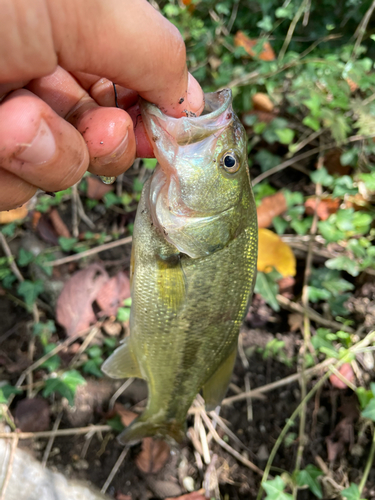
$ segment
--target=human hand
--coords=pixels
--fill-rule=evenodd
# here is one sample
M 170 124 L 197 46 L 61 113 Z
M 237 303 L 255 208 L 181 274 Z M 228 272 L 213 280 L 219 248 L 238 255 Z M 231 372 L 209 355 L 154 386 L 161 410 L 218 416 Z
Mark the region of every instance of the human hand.
M 185 47 L 178 30 L 145 0 L 38 0 L 31 2 L 27 0 L 0 0 L 0 136 L 0 211 L 14 208 L 30 199 L 38 188 L 51 192 L 65 189 L 78 181 L 86 170 L 98 175 L 115 176 L 127 170 L 136 157 L 153 157 L 151 146 L 145 134 L 137 109 L 138 95 L 158 105 L 165 113 L 178 117 L 186 110 L 201 114 L 203 107 L 203 94 L 198 82 L 187 72 Z M 116 82 L 120 109 L 116 108 L 112 82 Z

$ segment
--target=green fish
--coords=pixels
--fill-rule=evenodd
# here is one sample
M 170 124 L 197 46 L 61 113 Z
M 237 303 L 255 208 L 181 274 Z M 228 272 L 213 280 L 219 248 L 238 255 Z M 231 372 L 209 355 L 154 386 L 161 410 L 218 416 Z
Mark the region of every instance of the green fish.
M 164 115 L 155 105 L 142 101 L 141 108 L 143 120 L 154 149 L 158 164 L 152 177 L 145 183 L 135 221 L 131 265 L 131 296 L 130 335 L 102 366 L 104 373 L 113 378 L 137 377 L 146 380 L 148 387 L 148 407 L 120 436 L 121 443 L 134 443 L 146 436 L 169 436 L 178 442 L 183 439 L 187 412 L 198 392 L 202 390 L 206 408 L 212 409 L 219 405 L 226 392 L 236 358 L 239 329 L 248 308 L 255 280 L 257 256 L 257 218 L 248 169 L 245 130 L 233 111 L 231 90 L 224 90 L 205 95 L 205 110 L 201 117 L 189 116 L 177 119 Z

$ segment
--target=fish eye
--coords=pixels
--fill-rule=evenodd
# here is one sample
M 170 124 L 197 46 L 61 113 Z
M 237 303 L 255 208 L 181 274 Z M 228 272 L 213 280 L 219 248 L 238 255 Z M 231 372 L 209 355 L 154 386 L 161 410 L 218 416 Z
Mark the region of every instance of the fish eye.
M 232 151 L 227 151 L 222 157 L 221 162 L 224 169 L 229 173 L 234 173 L 238 171 L 240 167 L 240 163 L 236 154 Z

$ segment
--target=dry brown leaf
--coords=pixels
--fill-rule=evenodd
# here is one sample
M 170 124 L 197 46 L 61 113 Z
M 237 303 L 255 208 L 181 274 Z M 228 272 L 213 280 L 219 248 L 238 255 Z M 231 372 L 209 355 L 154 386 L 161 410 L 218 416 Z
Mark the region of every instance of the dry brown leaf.
M 0 214 L 0 224 L 8 224 L 15 221 L 16 220 L 21 220 L 25 218 L 28 214 L 28 211 L 27 204 L 22 205 L 22 206 L 12 210 L 6 211 L 1 211 Z
M 23 432 L 39 432 L 48 430 L 50 425 L 50 405 L 46 400 L 40 397 L 36 397 L 32 399 L 26 398 L 18 402 L 15 409 L 15 421 L 18 428 Z
M 106 315 L 111 316 L 116 315 L 118 308 L 122 305 L 124 300 L 130 297 L 130 285 L 129 278 L 123 272 L 119 272 L 118 274 L 107 281 L 99 291 L 96 297 L 97 304 Z
M 71 237 L 70 231 L 62 219 L 57 209 L 53 208 L 49 213 L 49 218 L 58 236 L 69 238 Z
M 281 191 L 274 194 L 266 197 L 262 199 L 260 204 L 257 208 L 258 226 L 260 228 L 265 228 L 271 226 L 273 218 L 280 215 L 287 210 L 287 205 L 286 200 L 284 195 Z
M 332 434 L 326 438 L 327 453 L 329 462 L 334 462 L 336 458 L 340 457 L 345 450 L 346 446 L 352 443 L 354 439 L 354 426 L 353 419 L 349 417 L 345 417 L 338 423 L 334 430 Z
M 339 148 L 329 150 L 324 157 L 324 165 L 329 173 L 331 174 L 348 175 L 351 169 L 350 165 L 343 166 L 341 163 L 341 158 L 342 150 Z
M 306 214 L 311 215 L 315 214 L 315 207 L 318 216 L 320 220 L 326 220 L 331 214 L 336 213 L 340 205 L 340 200 L 337 198 L 329 198 L 321 199 L 318 203 L 317 207 L 317 201 L 315 197 L 314 198 L 310 198 L 305 201 L 305 208 Z
M 131 496 L 120 493 L 118 493 L 115 498 L 117 500 L 132 500 L 132 497 Z
M 58 237 L 47 214 L 42 214 L 39 218 L 36 226 L 36 230 L 38 234 L 42 240 L 52 244 L 53 245 L 58 245 Z
M 72 275 L 65 284 L 63 289 L 57 301 L 56 312 L 56 317 L 58 322 L 65 328 L 69 337 L 79 332 L 88 328 L 96 319 L 92 306 L 92 304 L 103 285 L 109 280 L 109 276 L 103 267 L 97 264 L 92 264 L 87 268 Z
M 93 176 L 89 176 L 86 178 L 87 186 L 87 193 L 88 198 L 96 200 L 100 200 L 103 196 L 109 192 L 113 191 L 113 185 L 107 185 L 102 182 L 99 178 Z
M 284 296 L 290 299 L 294 298 L 293 297 L 293 290 L 295 282 L 295 278 L 291 276 L 287 276 L 282 278 L 278 281 L 279 289 L 279 293 Z
M 303 325 L 303 315 L 299 313 L 290 313 L 288 317 L 288 322 L 291 332 L 295 332 L 301 330 Z
M 259 272 L 270 272 L 274 267 L 283 277 L 291 276 L 295 276 L 296 272 L 296 260 L 294 255 L 290 246 L 283 242 L 278 235 L 267 229 L 261 228 L 258 232 L 258 260 L 257 267 Z
M 341 375 L 346 378 L 349 382 L 353 383 L 355 379 L 354 373 L 352 367 L 350 363 L 344 363 L 338 370 Z M 329 379 L 333 387 L 340 389 L 347 389 L 348 387 L 346 383 L 339 378 L 336 374 L 332 374 Z
M 257 93 L 252 96 L 252 103 L 255 110 L 262 111 L 267 113 L 271 113 L 274 109 L 274 105 L 268 95 L 264 93 Z
M 125 427 L 129 426 L 132 422 L 138 415 L 138 414 L 131 411 L 123 407 L 120 403 L 116 403 L 114 406 L 114 410 L 120 417 L 122 423 Z
M 346 81 L 352 93 L 359 88 L 358 84 L 351 79 L 350 78 L 346 78 Z
M 201 490 L 189 493 L 183 495 L 178 497 L 168 498 L 165 500 L 206 500 L 205 493 L 204 495 L 205 491 L 206 490 L 202 489 Z
M 170 455 L 170 447 L 164 440 L 151 438 L 152 437 L 145 437 L 142 442 L 142 449 L 135 461 L 138 468 L 143 472 L 149 474 L 155 474 L 160 471 L 167 461 Z
M 251 39 L 242 32 L 238 31 L 235 36 L 234 41 L 235 46 L 242 46 L 245 50 L 251 57 L 265 61 L 271 61 L 275 60 L 275 54 L 272 47 L 268 41 L 263 42 L 262 50 L 257 54 L 253 48 L 258 44 L 259 40 L 257 39 Z

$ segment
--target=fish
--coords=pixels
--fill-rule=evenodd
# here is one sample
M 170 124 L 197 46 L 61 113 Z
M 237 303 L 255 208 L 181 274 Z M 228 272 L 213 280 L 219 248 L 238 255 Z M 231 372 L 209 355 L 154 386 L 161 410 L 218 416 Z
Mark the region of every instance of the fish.
M 119 442 L 133 444 L 148 436 L 159 436 L 179 442 L 184 438 L 187 413 L 196 395 L 202 391 L 207 410 L 216 408 L 225 395 L 235 363 L 240 326 L 247 312 L 255 281 L 257 256 L 257 217 L 248 168 L 246 132 L 232 108 L 232 92 L 226 89 L 205 95 L 205 109 L 201 116 L 171 117 L 164 114 L 157 106 L 145 101 L 140 102 L 142 117 L 158 163 L 150 179 L 144 184 L 134 224 L 130 271 L 132 304 L 129 322 L 130 334 L 104 363 L 101 370 L 111 378 L 143 378 L 148 384 L 148 400 L 146 408 L 119 436 Z

